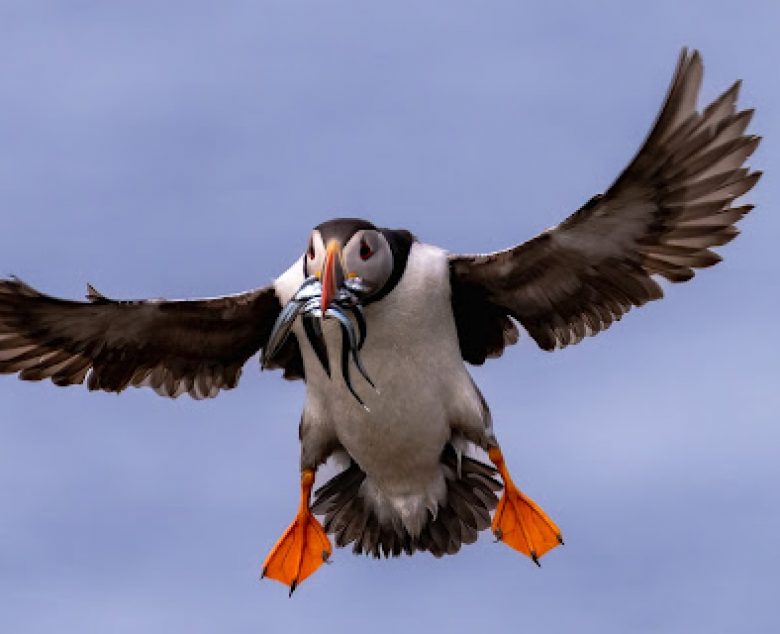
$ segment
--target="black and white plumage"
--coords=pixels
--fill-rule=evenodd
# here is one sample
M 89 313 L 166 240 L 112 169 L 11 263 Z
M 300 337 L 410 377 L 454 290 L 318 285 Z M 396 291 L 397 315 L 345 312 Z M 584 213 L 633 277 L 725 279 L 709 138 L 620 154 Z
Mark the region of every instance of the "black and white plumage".
M 317 491 L 312 509 L 325 517 L 325 529 L 336 535 L 337 544 L 377 556 L 426 550 L 438 555 L 455 552 L 489 524 L 500 486 L 494 469 L 462 455 L 468 445 L 497 449 L 489 410 L 463 363 L 480 364 L 519 340 L 518 324 L 545 350 L 566 347 L 607 328 L 632 308 L 663 296 L 657 277 L 680 283 L 721 259 L 712 250 L 737 236 L 735 225 L 752 207 L 734 202 L 754 186 L 760 175 L 743 166 L 760 139 L 745 132 L 753 111 L 736 111 L 738 82 L 700 113 L 695 107 L 703 71 L 699 53 L 683 51 L 657 122 L 634 159 L 605 193 L 595 197 L 557 226 L 522 244 L 488 255 L 455 255 L 419 241 L 408 231 L 380 229 L 361 219 L 337 219 L 314 228 L 306 253 L 269 286 L 229 297 L 188 301 L 114 301 L 88 287 L 87 303 L 50 298 L 17 279 L 0 280 L 0 371 L 28 380 L 50 379 L 59 386 L 87 382 L 88 389 L 118 392 L 129 386 L 149 386 L 164 396 L 210 397 L 237 384 L 243 364 L 274 337 L 281 311 L 308 280 L 318 278 L 322 303 L 316 327 L 299 318 L 286 324 L 290 333 L 264 362 L 290 379 L 305 378 L 307 391 L 300 427 L 302 471 L 313 470 L 334 453 L 346 459 L 345 470 Z M 344 340 L 344 324 L 323 315 L 349 280 L 358 280 L 360 314 L 365 320 L 365 340 L 359 354 L 370 378 L 342 370 L 355 366 Z M 292 588 L 307 575 L 300 567 L 288 581 Z M 529 554 L 536 560 L 533 535 L 525 535 Z M 494 460 L 506 485 L 503 462 Z

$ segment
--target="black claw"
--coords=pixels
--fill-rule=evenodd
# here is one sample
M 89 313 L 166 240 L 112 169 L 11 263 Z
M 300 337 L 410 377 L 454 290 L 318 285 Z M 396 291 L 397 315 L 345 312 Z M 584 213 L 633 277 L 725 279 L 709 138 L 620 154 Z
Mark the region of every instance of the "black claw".
M 294 579 L 291 584 L 288 597 L 291 597 L 297 587 L 297 579 Z
M 261 578 L 262 580 L 265 576 L 267 572 L 267 566 L 264 566 L 261 572 L 260 580 Z
M 535 551 L 531 551 L 530 555 L 532 560 L 537 566 L 537 567 L 541 568 L 541 564 L 540 563 L 537 555 Z
M 323 563 L 327 564 L 331 564 L 332 563 L 329 559 L 330 555 L 331 554 L 324 550 L 323 549 L 322 556 Z
M 561 534 L 559 534 L 556 536 L 558 541 L 560 545 L 564 545 L 564 541 Z
M 494 534 L 495 538 L 494 543 L 497 543 L 502 541 L 503 536 L 502 532 L 500 528 L 499 528 L 494 531 Z

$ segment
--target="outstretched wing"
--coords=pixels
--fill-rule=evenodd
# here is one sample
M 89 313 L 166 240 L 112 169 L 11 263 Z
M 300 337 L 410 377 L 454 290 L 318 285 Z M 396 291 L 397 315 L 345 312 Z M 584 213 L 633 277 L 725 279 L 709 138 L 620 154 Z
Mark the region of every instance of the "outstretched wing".
M 659 275 L 674 283 L 692 279 L 695 269 L 714 265 L 721 258 L 709 248 L 727 243 L 739 233 L 734 224 L 753 208 L 749 205 L 734 206 L 734 201 L 753 187 L 761 174 L 742 166 L 758 145 L 760 137 L 744 134 L 753 110 L 736 111 L 739 81 L 701 113 L 695 108 L 703 72 L 700 54 L 683 49 L 661 113 L 638 154 L 606 193 L 595 197 L 560 224 L 521 245 L 494 254 L 451 257 L 453 302 L 464 359 L 479 364 L 488 356 L 500 354 L 505 344 L 513 342 L 511 317 L 519 321 L 541 348 L 548 350 L 565 347 L 605 329 L 633 307 L 661 298 L 663 293 L 653 276 Z
M 186 392 L 196 399 L 216 396 L 219 390 L 235 388 L 245 361 L 264 345 L 281 307 L 272 286 L 236 295 L 210 299 L 179 301 L 152 300 L 118 301 L 107 298 L 88 286 L 87 302 L 69 301 L 47 296 L 15 278 L 0 281 L 0 373 L 18 373 L 22 380 L 40 380 L 49 378 L 57 385 L 81 384 L 87 377 L 88 389 L 118 392 L 129 386 L 150 386 L 161 395 L 175 397 Z M 285 375 L 289 378 L 299 378 L 294 362 Z

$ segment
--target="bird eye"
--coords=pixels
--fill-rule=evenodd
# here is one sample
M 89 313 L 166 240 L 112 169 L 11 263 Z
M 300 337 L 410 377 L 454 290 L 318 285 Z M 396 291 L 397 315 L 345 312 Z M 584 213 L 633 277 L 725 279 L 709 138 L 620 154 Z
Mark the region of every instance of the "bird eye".
M 360 244 L 360 249 L 359 254 L 362 260 L 366 260 L 370 258 L 374 253 L 368 243 L 363 239 Z

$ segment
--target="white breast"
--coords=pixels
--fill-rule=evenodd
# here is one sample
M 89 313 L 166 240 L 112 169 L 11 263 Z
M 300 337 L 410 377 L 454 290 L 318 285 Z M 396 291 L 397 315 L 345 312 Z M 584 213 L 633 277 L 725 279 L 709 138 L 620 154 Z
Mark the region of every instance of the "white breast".
M 429 508 L 434 511 L 446 492 L 439 461 L 441 452 L 450 435 L 450 424 L 482 424 L 482 408 L 461 358 L 450 300 L 449 268 L 446 252 L 429 245 L 413 243 L 406 270 L 399 284 L 381 301 L 366 307 L 367 339 L 361 355 L 365 367 L 379 390 L 378 395 L 352 365 L 351 372 L 353 386 L 371 411 L 367 413 L 348 391 L 340 371 L 341 335 L 336 324 L 327 319 L 323 327 L 331 361 L 331 378 L 327 377 L 298 323 L 295 327 L 305 365 L 307 388 L 305 414 L 306 420 L 334 432 L 339 441 L 367 475 L 363 494 L 374 500 L 379 514 L 396 512 L 410 531 L 416 533 Z M 302 270 L 299 264 L 277 281 L 277 291 L 285 302 L 302 282 Z

